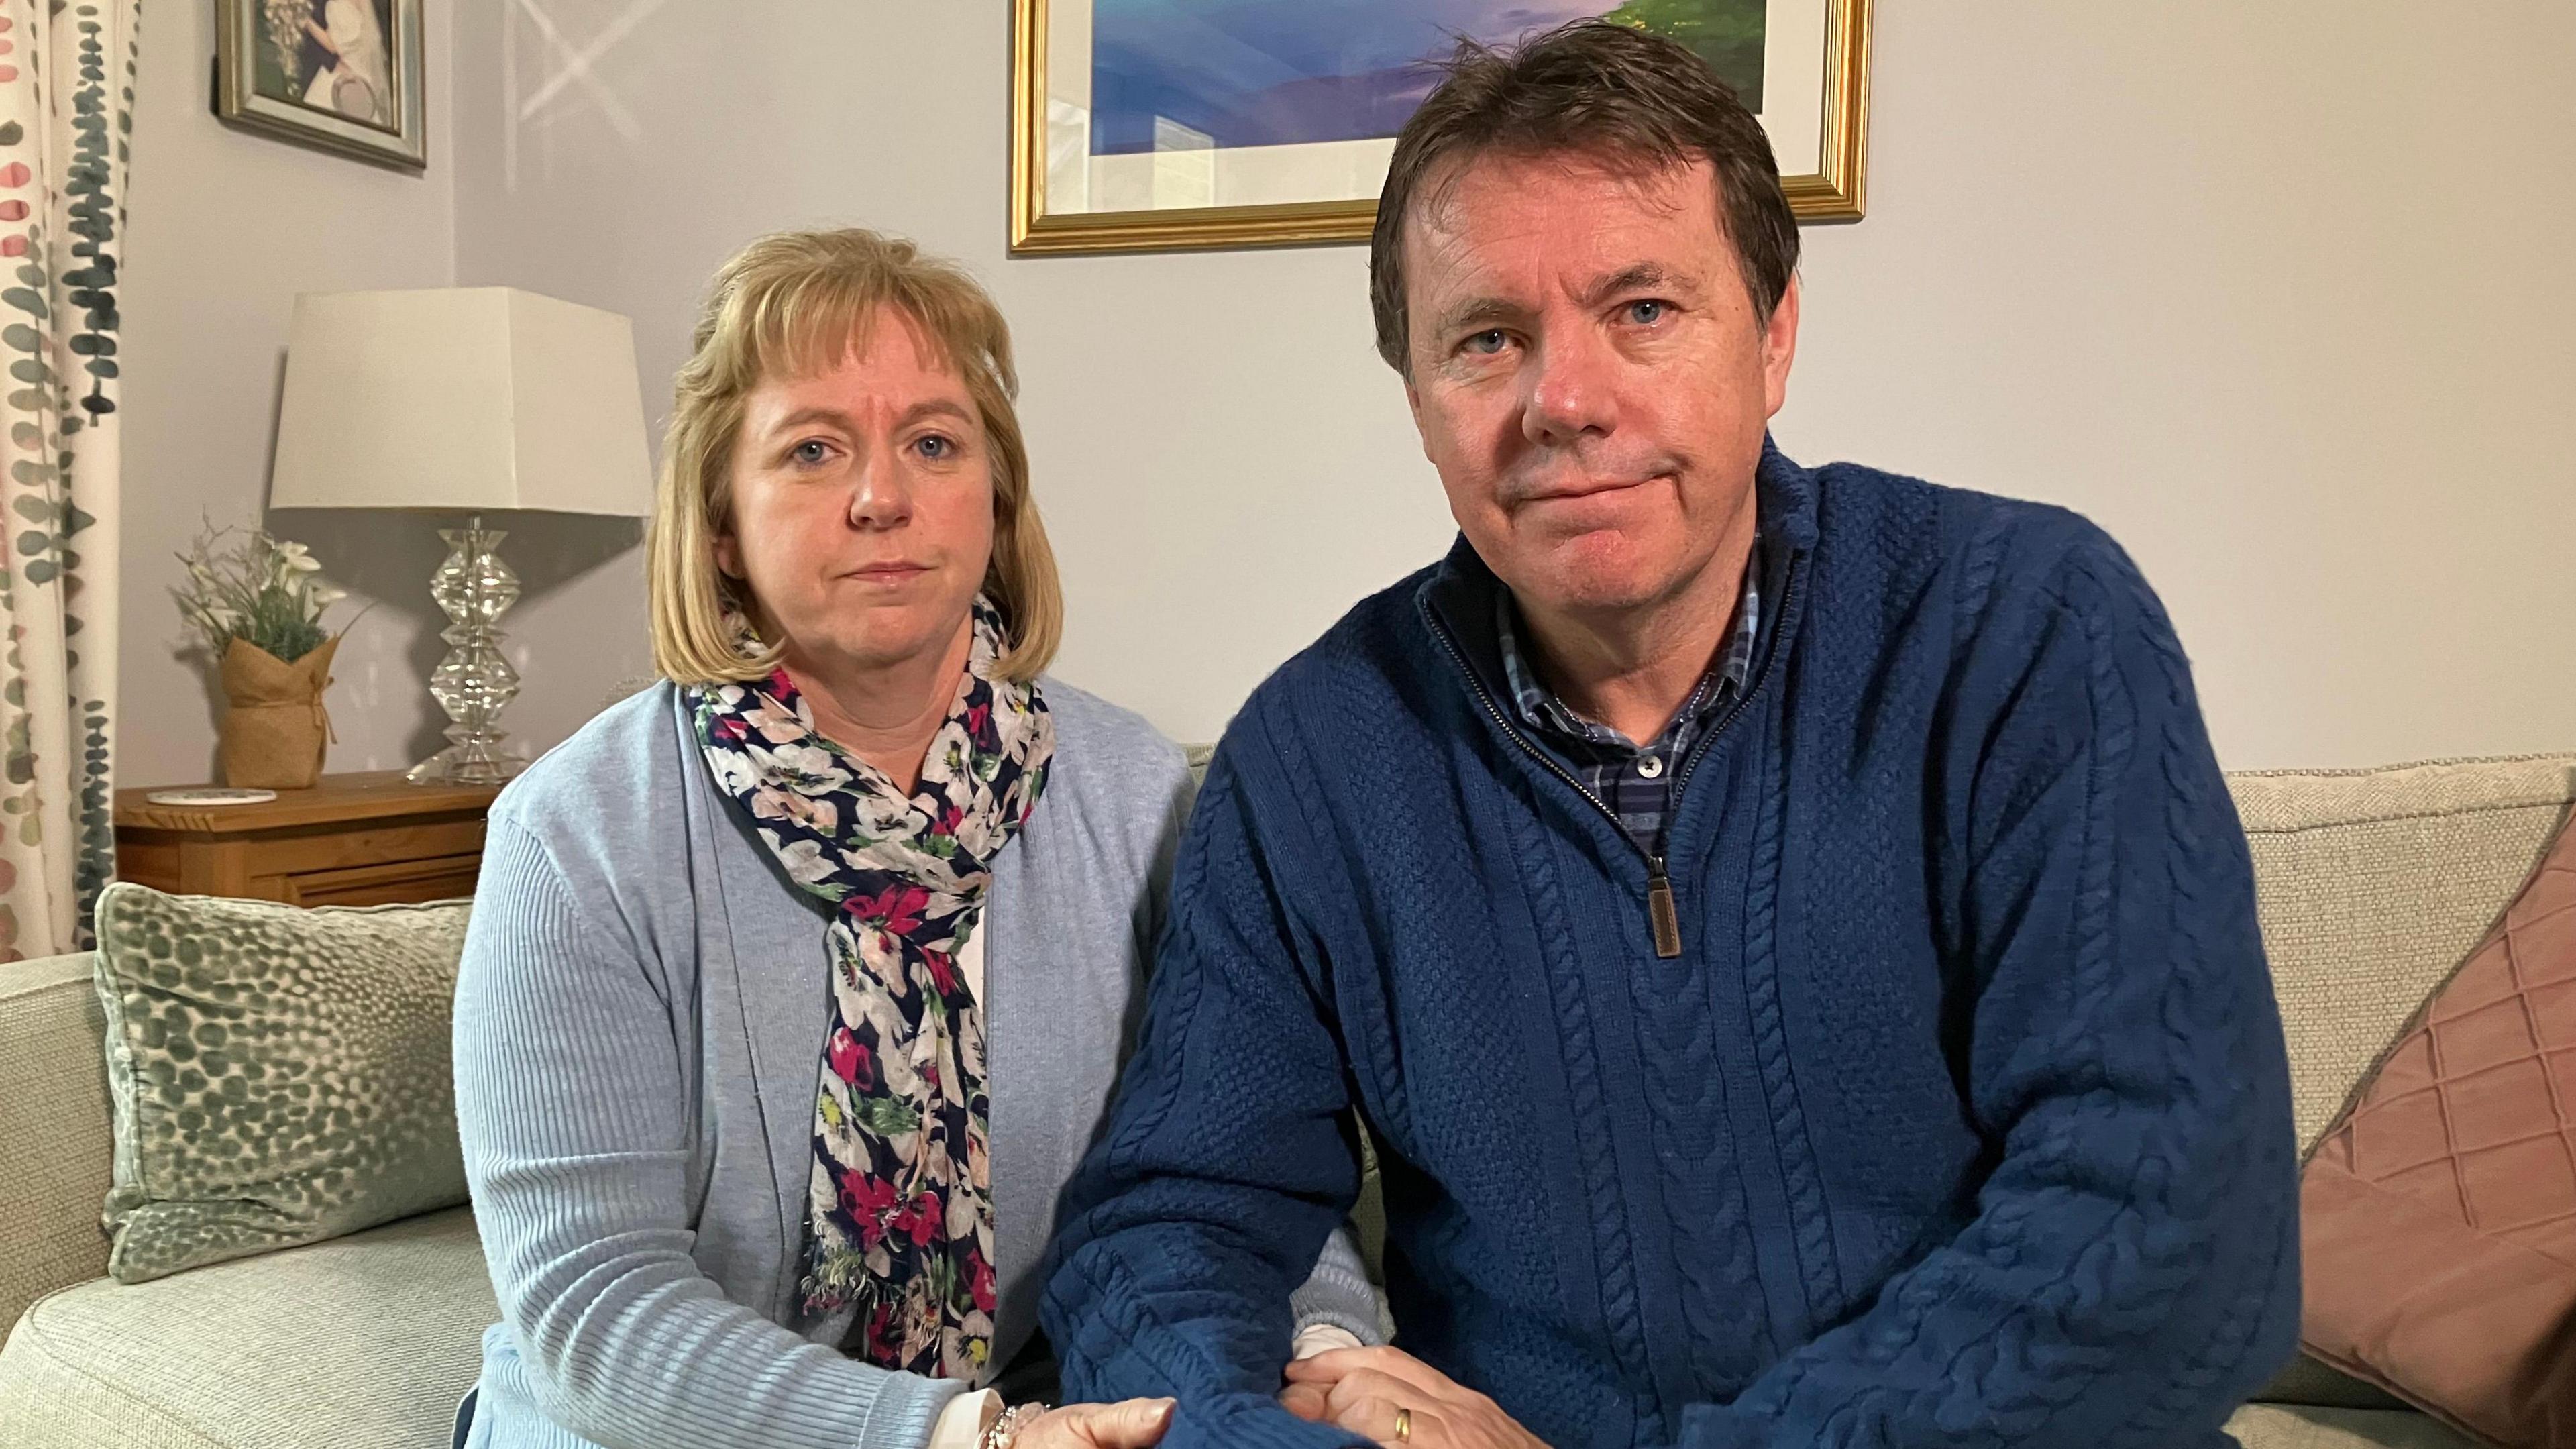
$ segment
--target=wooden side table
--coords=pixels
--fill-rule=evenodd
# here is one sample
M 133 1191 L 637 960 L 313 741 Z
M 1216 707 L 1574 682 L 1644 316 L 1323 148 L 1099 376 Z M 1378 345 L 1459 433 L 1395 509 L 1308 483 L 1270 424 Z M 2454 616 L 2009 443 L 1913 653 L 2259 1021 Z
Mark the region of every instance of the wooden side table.
M 119 878 L 171 892 L 256 898 L 306 905 L 359 905 L 426 901 L 472 894 L 485 835 L 485 812 L 498 786 L 412 785 L 397 770 L 325 776 L 311 789 L 279 791 L 275 801 L 235 806 L 157 806 L 144 798 L 152 787 L 117 790 L 115 812 Z

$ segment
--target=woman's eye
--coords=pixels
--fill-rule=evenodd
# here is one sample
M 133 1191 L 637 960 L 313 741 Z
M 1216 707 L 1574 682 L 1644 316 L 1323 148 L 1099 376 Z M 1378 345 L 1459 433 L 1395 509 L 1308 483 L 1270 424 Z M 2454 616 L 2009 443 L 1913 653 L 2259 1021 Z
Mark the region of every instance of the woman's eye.
M 829 446 L 819 440 L 809 439 L 796 444 L 790 451 L 791 460 L 799 464 L 809 466 L 819 465 L 827 460 L 830 454 Z
M 1639 325 L 1652 325 L 1661 320 L 1668 310 L 1668 304 L 1658 300 L 1642 300 L 1627 305 L 1628 320 Z
M 1499 329 L 1493 329 L 1470 336 L 1463 345 L 1465 350 L 1473 354 L 1490 355 L 1500 352 L 1507 343 L 1506 334 Z
M 945 459 L 953 455 L 956 446 L 952 440 L 940 435 L 925 435 L 916 445 L 925 458 L 936 461 Z

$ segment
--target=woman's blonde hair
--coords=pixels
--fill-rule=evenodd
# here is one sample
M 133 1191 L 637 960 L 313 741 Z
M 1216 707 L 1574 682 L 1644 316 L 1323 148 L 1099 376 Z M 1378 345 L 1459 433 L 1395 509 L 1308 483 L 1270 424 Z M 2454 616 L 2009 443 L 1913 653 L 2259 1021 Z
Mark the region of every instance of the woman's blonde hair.
M 989 295 L 958 265 L 922 254 L 913 243 L 858 229 L 777 233 L 749 244 L 718 271 L 696 330 L 693 355 L 677 376 L 647 547 L 652 641 L 656 670 L 678 684 L 708 684 L 761 677 L 778 667 L 776 643 L 756 657 L 741 653 L 725 622 L 728 610 L 751 610 L 749 590 L 721 573 L 714 546 L 729 512 L 731 471 L 748 395 L 766 380 L 827 371 L 864 344 L 878 308 L 891 307 L 915 322 L 926 340 L 966 383 L 990 446 L 995 513 L 992 549 L 983 588 L 1000 611 L 1008 642 L 995 673 L 1014 682 L 1035 679 L 1052 659 L 1062 633 L 1062 602 L 1056 565 L 1030 489 L 1025 443 L 1013 405 L 1017 386 L 1007 325 Z

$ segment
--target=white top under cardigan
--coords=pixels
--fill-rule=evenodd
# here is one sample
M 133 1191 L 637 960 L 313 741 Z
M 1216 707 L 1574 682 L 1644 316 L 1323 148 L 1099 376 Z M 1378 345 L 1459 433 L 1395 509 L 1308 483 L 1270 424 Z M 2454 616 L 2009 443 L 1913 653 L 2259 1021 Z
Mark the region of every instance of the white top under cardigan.
M 837 1353 L 838 1323 L 804 1318 L 795 1291 L 825 1010 L 821 905 L 781 881 L 767 852 L 709 780 L 677 691 L 663 684 L 613 707 L 515 781 L 495 803 L 459 981 L 455 1041 L 459 1126 L 476 1215 L 504 1320 L 488 1331 L 470 1446 L 493 1449 L 924 1449 L 943 1410 L 968 1385 L 879 1369 Z M 999 855 L 983 924 L 998 1293 L 993 1362 L 1008 1364 L 1034 1329 L 1038 1266 L 1062 1184 L 1093 1139 L 1130 1038 L 1190 782 L 1180 752 L 1138 717 L 1048 679 L 1058 746 L 1047 789 L 1027 828 Z M 1346 1234 L 1337 1234 L 1293 1306 L 1298 1324 L 1328 1322 L 1373 1340 L 1378 1312 Z

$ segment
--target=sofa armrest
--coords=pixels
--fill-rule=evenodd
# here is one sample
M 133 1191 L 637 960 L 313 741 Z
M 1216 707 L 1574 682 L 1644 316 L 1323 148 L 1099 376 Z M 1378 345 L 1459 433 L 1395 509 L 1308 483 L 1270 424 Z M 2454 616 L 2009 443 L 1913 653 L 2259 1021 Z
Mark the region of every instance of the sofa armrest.
M 103 1052 L 104 1018 L 93 981 L 90 954 L 81 953 L 0 964 L 0 1336 L 17 1321 L 31 1301 L 56 1289 L 103 1276 L 109 1247 L 100 1217 L 112 1177 L 113 1134 Z

